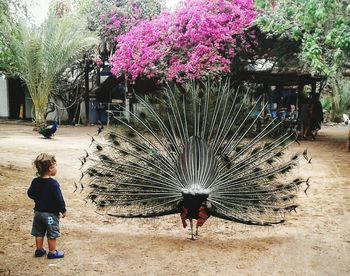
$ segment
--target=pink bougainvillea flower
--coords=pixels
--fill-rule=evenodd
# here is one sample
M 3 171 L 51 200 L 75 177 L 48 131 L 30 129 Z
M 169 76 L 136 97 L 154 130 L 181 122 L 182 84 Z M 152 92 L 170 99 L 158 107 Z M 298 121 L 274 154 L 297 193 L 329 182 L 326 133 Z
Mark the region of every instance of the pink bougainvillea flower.
M 190 0 L 183 3 L 181 7 L 173 13 L 165 12 L 151 21 L 147 20 L 140 22 L 128 32 L 115 38 L 116 44 L 115 52 L 111 59 L 112 73 L 118 76 L 124 73 L 127 79 L 134 80 L 138 77 L 153 77 L 181 82 L 187 79 L 198 79 L 230 72 L 231 61 L 240 50 L 249 48 L 246 38 L 248 34 L 244 31 L 252 25 L 257 15 L 251 0 Z

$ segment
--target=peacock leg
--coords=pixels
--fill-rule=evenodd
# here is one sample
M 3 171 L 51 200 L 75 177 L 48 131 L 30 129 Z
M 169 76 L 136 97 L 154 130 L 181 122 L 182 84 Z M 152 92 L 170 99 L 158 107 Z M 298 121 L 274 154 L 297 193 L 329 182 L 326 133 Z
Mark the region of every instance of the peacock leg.
M 198 236 L 198 229 L 199 227 L 197 223 L 196 227 L 196 231 L 195 235 Z
M 192 219 L 188 219 L 190 220 L 191 234 L 191 238 L 189 239 L 194 240 L 195 240 L 195 237 L 193 231 L 193 220 Z

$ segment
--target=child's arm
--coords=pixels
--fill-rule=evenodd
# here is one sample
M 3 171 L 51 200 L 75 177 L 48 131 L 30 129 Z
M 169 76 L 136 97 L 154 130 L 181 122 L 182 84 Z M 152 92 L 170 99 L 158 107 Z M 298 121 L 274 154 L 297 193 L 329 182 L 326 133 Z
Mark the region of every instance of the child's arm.
M 28 197 L 34 200 L 35 198 L 36 193 L 34 191 L 32 183 L 27 192 Z
M 59 185 L 57 181 L 57 185 L 55 187 L 55 197 L 57 204 L 59 212 L 62 213 L 62 217 L 65 217 L 66 210 L 65 206 L 65 202 Z

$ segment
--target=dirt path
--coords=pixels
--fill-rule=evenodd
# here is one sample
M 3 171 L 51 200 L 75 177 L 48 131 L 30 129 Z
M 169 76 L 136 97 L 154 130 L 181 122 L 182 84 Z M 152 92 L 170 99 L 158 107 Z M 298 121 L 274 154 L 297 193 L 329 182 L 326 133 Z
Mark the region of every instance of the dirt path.
M 350 275 L 350 152 L 346 151 L 347 127 L 328 127 L 321 131 L 316 142 L 304 142 L 301 146 L 295 145 L 291 150 L 300 151 L 307 147 L 312 160 L 311 164 L 302 163 L 295 173 L 304 177 L 311 176 L 311 186 L 308 192 L 308 198 L 301 190 L 298 200 L 300 207 L 297 213 L 287 217 L 287 222 L 283 225 L 266 228 L 241 225 L 213 218 L 209 219 L 202 229 L 200 239 L 194 242 L 187 239 L 188 231 L 182 229 L 181 222 L 178 216 L 170 216 L 154 219 L 117 219 L 96 214 L 94 206 L 84 203 L 85 190 L 81 193 L 74 193 L 74 181 L 78 181 L 80 177 L 78 157 L 82 156 L 90 141 L 88 134 L 96 134 L 96 127 L 61 127 L 53 140 L 42 139 L 28 126 L 0 123 L 0 275 L 183 275 L 187 274 L 202 275 Z M 58 178 L 68 206 L 68 216 L 61 221 L 62 237 L 58 242 L 59 247 L 65 252 L 66 258 L 59 260 L 48 260 L 44 258 L 33 258 L 34 240 L 30 235 L 33 203 L 25 194 L 34 174 L 31 162 L 39 152 L 49 152 L 56 155 L 58 162 Z

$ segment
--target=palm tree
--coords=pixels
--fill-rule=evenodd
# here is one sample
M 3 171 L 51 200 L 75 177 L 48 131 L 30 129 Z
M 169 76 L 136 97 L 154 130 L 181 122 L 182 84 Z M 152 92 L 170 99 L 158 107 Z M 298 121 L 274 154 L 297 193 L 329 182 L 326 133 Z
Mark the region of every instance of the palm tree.
M 85 24 L 80 20 L 68 14 L 60 18 L 52 15 L 39 27 L 29 27 L 23 23 L 18 23 L 15 35 L 11 36 L 8 42 L 8 47 L 12 52 L 12 58 L 15 64 L 15 70 L 17 75 L 25 82 L 34 105 L 34 121 L 37 126 L 45 123 L 45 117 L 48 100 L 57 79 L 70 65 L 74 61 L 82 57 L 85 52 L 98 43 L 97 38 L 87 29 Z

